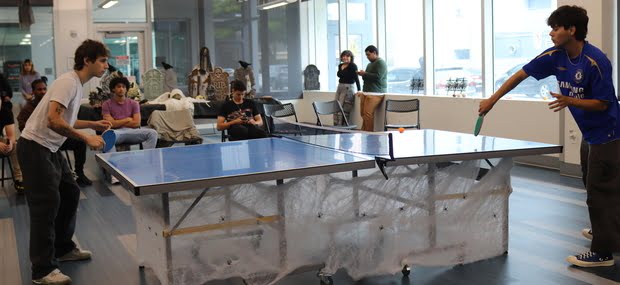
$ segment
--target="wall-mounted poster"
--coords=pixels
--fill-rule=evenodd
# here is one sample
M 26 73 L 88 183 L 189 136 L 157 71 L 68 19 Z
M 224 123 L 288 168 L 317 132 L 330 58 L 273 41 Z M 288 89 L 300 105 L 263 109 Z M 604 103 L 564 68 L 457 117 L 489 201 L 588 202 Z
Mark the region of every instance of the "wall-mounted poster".
M 21 61 L 5 61 L 3 67 L 3 73 L 7 79 L 13 91 L 15 92 L 19 91 L 19 80 L 21 69 Z

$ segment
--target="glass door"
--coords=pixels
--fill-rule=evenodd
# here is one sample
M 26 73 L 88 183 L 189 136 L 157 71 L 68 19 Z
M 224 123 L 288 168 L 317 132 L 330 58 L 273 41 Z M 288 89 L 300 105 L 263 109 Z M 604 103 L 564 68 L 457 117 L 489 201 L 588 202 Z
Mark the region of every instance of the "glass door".
M 101 41 L 107 46 L 110 52 L 109 64 L 122 72 L 130 81 L 134 81 L 140 85 L 141 83 L 141 76 L 145 71 L 146 67 L 145 62 L 144 32 L 112 32 L 106 31 L 104 32 L 99 32 Z

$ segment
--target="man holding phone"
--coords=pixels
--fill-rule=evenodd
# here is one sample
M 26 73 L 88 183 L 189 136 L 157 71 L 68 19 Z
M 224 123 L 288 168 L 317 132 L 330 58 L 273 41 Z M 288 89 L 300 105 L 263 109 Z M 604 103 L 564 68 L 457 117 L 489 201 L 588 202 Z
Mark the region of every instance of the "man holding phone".
M 254 102 L 250 100 L 244 100 L 244 96 L 246 89 L 246 85 L 242 82 L 238 80 L 232 81 L 232 100 L 226 101 L 220 110 L 217 120 L 217 129 L 221 131 L 228 130 L 229 138 L 230 141 L 262 138 L 268 137 L 266 133 L 262 128 L 263 122 L 260 114 Z

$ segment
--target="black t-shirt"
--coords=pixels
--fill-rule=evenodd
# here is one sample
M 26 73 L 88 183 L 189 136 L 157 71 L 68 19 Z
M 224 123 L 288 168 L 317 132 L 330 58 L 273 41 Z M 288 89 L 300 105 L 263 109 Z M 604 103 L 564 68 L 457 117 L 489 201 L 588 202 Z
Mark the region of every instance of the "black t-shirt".
M 224 117 L 228 121 L 232 121 L 240 117 L 245 116 L 249 119 L 253 118 L 256 115 L 260 114 L 254 102 L 250 100 L 244 100 L 242 104 L 237 104 L 232 100 L 230 100 L 225 102 L 222 106 L 218 115 Z
M 2 131 L 3 130 L 5 126 L 9 125 L 14 124 L 14 119 L 12 111 L 10 107 L 6 104 L 2 103 L 2 107 L 0 107 L 0 131 Z
M 358 78 L 357 71 L 358 69 L 355 63 L 349 63 L 346 69 L 341 69 L 342 64 L 339 65 L 338 68 L 337 76 L 339 77 L 339 83 L 351 84 L 355 83 L 358 91 L 361 90 L 360 87 L 359 76 Z

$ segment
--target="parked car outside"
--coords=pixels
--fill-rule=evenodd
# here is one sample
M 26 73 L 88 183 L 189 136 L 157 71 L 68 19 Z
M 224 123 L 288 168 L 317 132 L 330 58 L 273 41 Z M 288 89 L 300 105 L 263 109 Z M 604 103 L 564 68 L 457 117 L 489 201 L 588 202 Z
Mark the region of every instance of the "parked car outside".
M 411 86 L 411 82 L 412 78 L 424 80 L 424 74 L 420 68 L 402 67 L 398 68 L 394 68 L 388 71 L 387 77 L 388 93 L 405 93 L 409 94 L 412 93 Z M 423 92 L 424 87 L 420 88 Z
M 437 68 L 435 71 L 435 79 L 437 83 L 435 84 L 436 93 L 440 95 L 444 94 L 448 80 L 455 80 L 461 78 L 465 79 L 466 83 L 465 90 L 462 92 L 470 94 L 481 92 L 482 88 L 481 72 L 461 67 L 449 67 L 447 68 Z M 423 70 L 421 68 L 413 67 L 398 67 L 388 71 L 387 79 L 388 83 L 388 93 L 416 93 L 411 91 L 411 79 L 421 79 L 425 83 Z M 424 83 L 421 89 L 425 90 Z
M 546 99 L 551 97 L 550 92 L 558 93 L 560 92 L 556 77 L 554 76 L 550 76 L 546 78 L 540 80 L 536 80 L 535 78 L 530 76 L 524 80 L 518 85 L 510 92 L 508 94 L 514 95 L 519 94 L 523 94 L 529 97 Z M 494 85 L 495 89 L 496 90 L 515 73 L 523 68 L 526 63 L 521 63 L 508 70 L 508 71 L 499 76 Z

